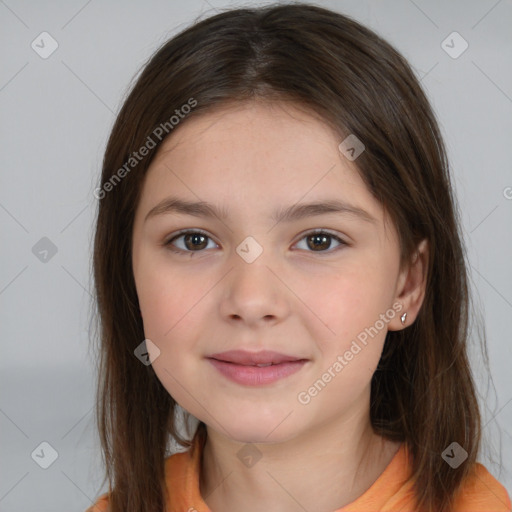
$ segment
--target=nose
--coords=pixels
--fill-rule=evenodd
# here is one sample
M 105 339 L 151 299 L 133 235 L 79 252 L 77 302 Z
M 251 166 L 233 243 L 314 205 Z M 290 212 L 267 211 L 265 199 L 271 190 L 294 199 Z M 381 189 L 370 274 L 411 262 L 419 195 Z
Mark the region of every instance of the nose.
M 272 267 L 270 262 L 261 257 L 250 264 L 241 259 L 237 262 L 235 261 L 234 266 L 225 279 L 223 285 L 223 293 L 221 298 L 220 309 L 222 316 L 230 322 L 243 323 L 253 328 L 259 325 L 275 324 L 284 321 L 289 314 L 290 308 L 289 302 L 292 294 L 278 276 L 278 271 Z

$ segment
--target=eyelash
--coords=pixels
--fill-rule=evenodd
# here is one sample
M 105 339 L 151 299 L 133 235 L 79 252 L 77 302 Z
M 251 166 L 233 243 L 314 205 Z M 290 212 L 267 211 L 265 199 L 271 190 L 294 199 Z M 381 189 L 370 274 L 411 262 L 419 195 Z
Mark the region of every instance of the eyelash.
M 172 242 L 181 237 L 188 234 L 200 234 L 211 240 L 211 237 L 205 232 L 199 229 L 192 230 L 183 230 L 179 232 L 174 236 L 162 244 L 172 252 L 180 255 L 187 254 L 193 255 L 195 253 L 203 252 L 205 249 L 194 251 L 173 248 Z M 307 251 L 305 252 L 317 253 L 321 255 L 326 254 L 330 254 L 343 247 L 350 245 L 339 237 L 323 229 L 315 229 L 304 233 L 297 243 L 301 241 L 309 236 L 323 234 L 336 240 L 341 245 L 331 250 L 321 251 Z

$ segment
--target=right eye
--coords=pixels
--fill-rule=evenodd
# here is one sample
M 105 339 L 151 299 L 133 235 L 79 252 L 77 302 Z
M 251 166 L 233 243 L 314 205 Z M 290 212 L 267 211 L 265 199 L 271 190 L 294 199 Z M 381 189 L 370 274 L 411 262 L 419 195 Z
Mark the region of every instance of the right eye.
M 204 232 L 200 230 L 183 230 L 163 244 L 173 252 L 179 254 L 199 252 L 206 248 L 204 241 L 211 238 Z M 176 249 L 173 242 L 180 239 L 183 239 L 183 243 L 181 248 Z

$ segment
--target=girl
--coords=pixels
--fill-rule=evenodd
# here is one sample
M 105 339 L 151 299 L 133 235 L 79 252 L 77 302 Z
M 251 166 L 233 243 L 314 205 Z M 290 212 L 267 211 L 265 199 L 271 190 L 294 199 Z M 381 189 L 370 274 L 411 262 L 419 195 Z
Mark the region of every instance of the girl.
M 469 306 L 466 263 L 444 146 L 431 107 L 405 59 L 385 41 L 348 17 L 310 4 L 231 10 L 194 24 L 167 42 L 146 65 L 118 115 L 107 146 L 102 173 L 94 254 L 95 281 L 101 325 L 97 416 L 109 489 L 88 511 L 134 512 L 331 511 L 511 511 L 508 493 L 477 460 L 480 443 L 480 415 L 466 351 Z M 188 450 L 173 454 L 168 441 L 174 441 Z

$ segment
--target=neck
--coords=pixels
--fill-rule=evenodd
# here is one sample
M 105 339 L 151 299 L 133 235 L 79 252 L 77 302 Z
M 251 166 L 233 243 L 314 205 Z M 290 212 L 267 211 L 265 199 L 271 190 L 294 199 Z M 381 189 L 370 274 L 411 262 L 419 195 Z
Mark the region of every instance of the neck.
M 319 512 L 330 512 L 344 506 L 353 501 L 367 490 L 383 471 L 398 449 L 399 443 L 390 442 L 375 434 L 369 421 L 369 407 L 365 410 L 360 410 L 321 426 L 279 443 L 251 443 L 252 452 L 262 456 L 257 461 L 249 459 L 241 460 L 238 453 L 247 443 L 232 440 L 209 427 L 203 454 L 200 481 L 201 495 L 213 512 L 278 510 L 282 512 L 302 512 L 307 509 Z

